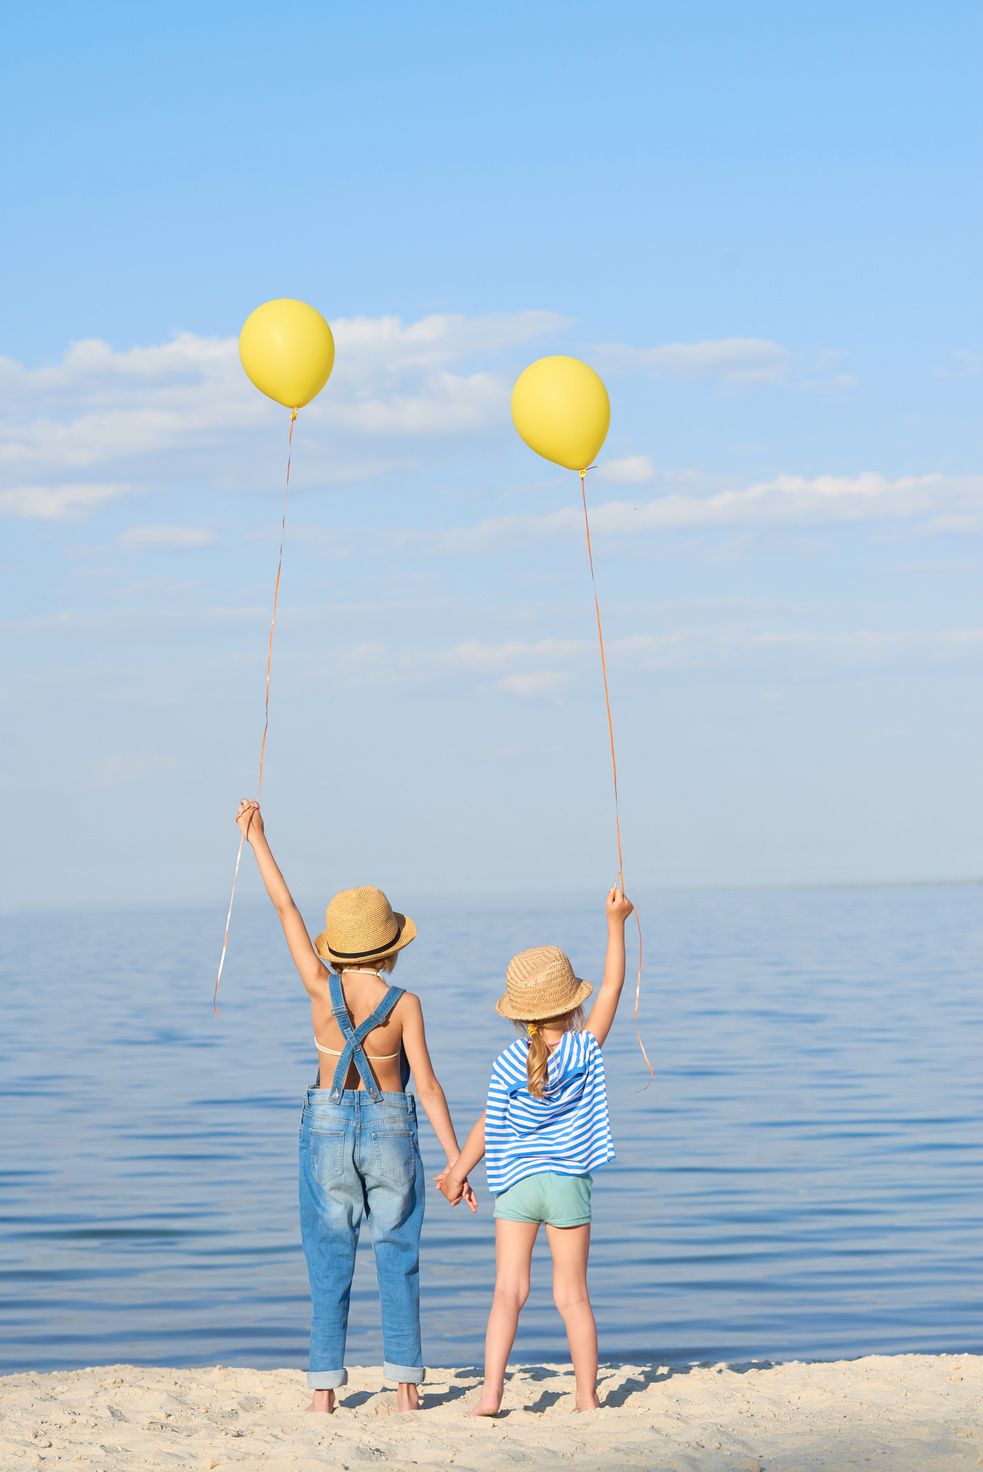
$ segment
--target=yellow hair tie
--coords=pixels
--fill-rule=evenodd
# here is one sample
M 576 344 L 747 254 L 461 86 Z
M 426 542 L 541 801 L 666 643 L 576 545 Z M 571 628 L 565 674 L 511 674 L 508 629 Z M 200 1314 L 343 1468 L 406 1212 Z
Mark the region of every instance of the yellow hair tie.
M 535 1036 L 538 1032 L 538 1026 L 533 1023 L 528 1024 L 528 1033 L 530 1037 Z

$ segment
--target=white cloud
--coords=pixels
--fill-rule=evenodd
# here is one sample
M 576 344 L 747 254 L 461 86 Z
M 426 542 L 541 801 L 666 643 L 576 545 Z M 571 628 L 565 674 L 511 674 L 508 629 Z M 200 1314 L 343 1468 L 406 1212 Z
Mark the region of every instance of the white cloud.
M 556 694 L 584 662 L 591 646 L 583 640 L 551 638 L 530 643 L 515 638 L 491 644 L 472 639 L 441 649 L 396 649 L 377 641 L 366 641 L 323 659 L 303 660 L 301 679 L 318 685 L 328 679 L 340 688 L 354 689 L 366 686 L 384 688 L 461 679 L 523 695 Z
M 951 477 L 936 474 L 892 480 L 872 471 L 852 477 L 826 475 L 810 478 L 785 474 L 741 489 L 720 491 L 705 498 L 672 493 L 637 509 L 624 503 L 611 503 L 594 511 L 593 521 L 603 530 L 624 532 L 645 528 L 771 524 L 823 524 L 881 519 L 904 519 L 954 508 L 983 505 L 983 476 Z
M 827 377 L 809 377 L 801 379 L 790 385 L 794 389 L 827 394 L 837 394 L 849 391 L 859 386 L 859 379 L 850 374 L 842 373 L 831 375 Z
M 373 389 L 388 379 L 392 381 L 407 370 L 446 369 L 477 356 L 498 355 L 511 348 L 548 337 L 569 323 L 565 318 L 549 311 L 527 311 L 470 318 L 460 314 L 433 315 L 406 326 L 396 317 L 342 319 L 331 325 L 337 345 L 336 368 L 332 378 Z
M 935 376 L 943 378 L 954 377 L 970 377 L 979 376 L 983 371 L 983 353 L 960 348 L 951 354 L 951 366 L 943 365 L 935 369 Z
M 781 475 L 741 489 L 725 490 L 704 496 L 672 492 L 645 503 L 611 501 L 590 507 L 592 532 L 617 536 L 634 536 L 647 531 L 738 526 L 826 525 L 866 521 L 924 518 L 929 530 L 953 530 L 952 515 L 958 516 L 957 528 L 968 531 L 977 508 L 983 511 L 983 476 L 948 477 L 938 474 L 892 480 L 872 471 L 854 477 Z M 518 513 L 435 534 L 400 534 L 399 543 L 422 542 L 432 550 L 455 555 L 492 553 L 526 547 L 530 540 L 546 540 L 570 533 L 582 534 L 582 513 L 574 505 L 542 516 Z
M 270 608 L 257 606 L 224 606 L 202 607 L 182 603 L 179 607 L 161 608 L 116 607 L 90 611 L 68 610 L 55 614 L 36 616 L 0 623 L 0 633 L 12 638 L 54 635 L 60 638 L 74 636 L 88 639 L 94 636 L 130 636 L 139 630 L 156 633 L 195 632 L 207 626 L 252 625 L 262 628 L 269 625 Z M 136 584 L 130 591 L 138 595 L 143 590 Z M 179 588 L 165 591 L 180 594 Z
M 642 686 L 654 674 L 727 672 L 759 679 L 798 680 L 870 670 L 978 668 L 983 658 L 983 627 L 931 630 L 851 629 L 836 631 L 789 627 L 797 618 L 796 610 L 762 604 L 713 605 L 695 614 L 689 605 L 661 605 L 654 630 L 652 613 L 639 606 L 633 618 L 640 632 L 606 637 L 608 672 L 623 693 Z M 315 654 L 279 652 L 277 686 L 304 699 L 309 688 L 377 692 L 437 686 L 537 699 L 584 693 L 598 697 L 599 655 L 595 636 L 579 638 L 466 640 L 440 647 L 373 639 Z M 177 630 L 201 633 L 232 622 L 268 629 L 269 610 L 256 608 L 119 609 L 100 613 L 64 614 L 11 622 L 0 629 L 8 641 L 40 635 L 75 636 L 89 649 L 95 636 L 105 640 L 132 638 L 136 629 L 155 635 Z M 229 680 L 261 679 L 262 648 L 214 664 L 210 660 L 175 663 L 162 686 L 159 669 L 139 688 L 128 676 L 112 698 L 141 704 L 177 700 L 220 698 Z M 161 769 L 162 758 L 112 756 L 99 768 L 101 782 L 129 781 L 130 776 Z M 296 609 L 294 620 L 335 626 L 337 609 Z
M 739 625 L 682 630 L 656 634 L 644 633 L 606 640 L 609 671 L 622 680 L 632 674 L 731 670 L 764 677 L 790 677 L 878 668 L 955 666 L 978 663 L 983 657 L 983 628 L 922 632 L 761 630 Z M 321 660 L 304 662 L 302 679 L 313 684 L 329 680 L 341 689 L 391 688 L 464 680 L 479 688 L 500 690 L 526 698 L 553 697 L 566 690 L 592 688 L 598 676 L 598 647 L 594 640 L 550 639 L 533 642 L 514 640 L 490 643 L 472 640 L 443 649 L 426 651 L 391 648 L 380 642 L 364 643 Z
M 952 354 L 958 369 L 963 376 L 978 376 L 983 373 L 983 353 L 966 350 L 958 350 Z
M 824 393 L 840 393 L 858 386 L 858 380 L 851 374 L 830 370 L 847 355 L 842 352 L 824 349 L 804 372 L 793 373 L 793 355 L 779 343 L 759 338 L 725 338 L 689 343 L 670 343 L 643 349 L 624 344 L 600 344 L 591 349 L 597 368 L 610 375 L 630 377 L 646 376 L 658 380 L 704 380 L 715 381 L 730 389 L 767 385 L 782 385 L 790 389 L 814 391 Z
M 167 344 L 117 351 L 97 339 L 72 344 L 60 363 L 31 370 L 0 357 L 0 481 L 7 480 L 0 508 L 13 515 L 48 517 L 79 512 L 128 489 L 176 479 L 247 488 L 267 483 L 255 447 L 277 423 L 286 437 L 287 412 L 258 393 L 241 370 L 235 338 L 205 338 L 183 331 Z M 473 318 L 444 314 L 404 325 L 397 317 L 342 319 L 332 324 L 337 344 L 336 367 L 323 393 L 301 412 L 299 431 L 307 452 L 295 459 L 296 478 L 344 484 L 433 458 L 436 442 L 507 425 L 511 375 L 495 365 L 503 354 L 555 333 L 566 320 L 550 312 L 528 311 Z M 99 487 L 76 484 L 98 474 Z M 381 454 L 377 442 L 380 437 L 391 443 Z
M 0 359 L 0 391 L 4 399 L 0 424 L 0 469 L 29 462 L 50 468 L 82 467 L 115 462 L 167 448 L 174 444 L 195 442 L 219 429 L 248 422 L 250 408 L 234 340 L 203 339 L 184 332 L 165 345 L 117 352 L 97 339 L 73 344 L 58 365 L 28 370 L 8 359 Z
M 940 515 L 932 518 L 929 524 L 930 529 L 937 532 L 976 535 L 983 533 L 983 509 L 976 512 L 955 513 Z
M 651 457 L 639 455 L 605 462 L 597 467 L 597 477 L 604 481 L 625 484 L 643 483 L 654 479 L 655 467 Z
M 44 486 L 20 486 L 0 491 L 0 514 L 4 515 L 37 520 L 63 520 L 72 519 L 126 493 L 131 488 L 124 484 L 102 484 L 87 483 Z
M 498 682 L 498 688 L 518 694 L 525 698 L 556 695 L 569 683 L 571 677 L 568 672 L 546 670 L 537 672 L 518 673 L 504 678 Z
M 964 629 L 927 632 L 862 630 L 841 632 L 815 631 L 757 631 L 740 628 L 722 628 L 711 631 L 691 631 L 657 636 L 639 635 L 610 644 L 610 661 L 637 671 L 737 667 L 766 671 L 779 666 L 785 674 L 811 672 L 823 667 L 847 668 L 974 663 L 983 655 L 983 629 Z
M 670 343 L 646 349 L 640 349 L 621 344 L 601 344 L 592 350 L 608 372 L 634 376 L 646 375 L 654 378 L 691 379 L 714 379 L 729 385 L 744 385 L 782 382 L 787 375 L 790 358 L 789 351 L 777 343 L 757 338 L 727 338 L 691 343 Z
M 0 513 L 48 520 L 80 515 L 115 497 L 163 486 L 212 486 L 235 490 L 269 488 L 271 433 L 287 434 L 287 412 L 258 393 L 241 370 L 235 338 L 207 338 L 183 331 L 166 343 L 119 351 L 96 339 L 73 343 L 59 363 L 32 369 L 0 357 Z M 356 484 L 378 475 L 427 466 L 456 438 L 492 432 L 510 440 L 509 396 L 518 363 L 568 323 L 546 310 L 470 317 L 437 313 L 407 324 L 395 316 L 343 319 L 332 323 L 337 343 L 336 367 L 324 391 L 300 413 L 293 478 L 298 486 Z M 788 380 L 790 355 L 780 344 L 754 337 L 636 348 L 609 344 L 596 350 L 603 371 L 715 380 L 730 387 Z M 609 462 L 598 474 L 611 483 L 641 484 L 655 473 L 648 456 L 631 456 Z M 828 354 L 817 365 L 816 387 L 835 387 L 846 375 L 828 376 Z
M 514 668 L 517 661 L 563 661 L 577 656 L 585 647 L 583 641 L 577 640 L 550 638 L 530 644 L 520 640 L 512 640 L 492 645 L 484 644 L 477 640 L 470 640 L 426 658 L 441 668 L 461 669 L 484 673 L 497 673 Z
M 205 529 L 176 526 L 157 525 L 131 528 L 118 536 L 117 541 L 126 550 L 158 549 L 165 550 L 177 550 L 195 548 L 214 544 L 217 538 Z

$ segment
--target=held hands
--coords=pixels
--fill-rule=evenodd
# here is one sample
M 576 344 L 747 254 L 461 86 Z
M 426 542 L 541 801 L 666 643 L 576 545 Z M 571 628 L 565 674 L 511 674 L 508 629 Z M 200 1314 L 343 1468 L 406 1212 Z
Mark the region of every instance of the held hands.
M 243 799 L 240 803 L 237 811 L 236 822 L 247 841 L 251 843 L 254 837 L 264 835 L 264 826 L 258 802 Z
M 609 926 L 613 924 L 624 924 L 634 907 L 621 890 L 612 887 L 606 898 L 606 914 Z
M 453 1163 L 449 1161 L 444 1170 L 434 1179 L 438 1188 L 452 1207 L 458 1205 L 463 1198 L 473 1213 L 477 1213 L 477 1198 L 466 1177 L 460 1178 L 455 1176 L 453 1170 Z

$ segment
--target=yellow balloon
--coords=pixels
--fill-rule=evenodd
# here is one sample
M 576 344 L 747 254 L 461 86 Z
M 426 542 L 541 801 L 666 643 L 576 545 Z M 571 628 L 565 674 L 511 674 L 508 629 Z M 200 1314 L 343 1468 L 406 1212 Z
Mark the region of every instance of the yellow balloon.
M 296 409 L 309 403 L 323 388 L 333 368 L 335 353 L 334 339 L 328 323 L 313 307 L 294 299 L 275 299 L 257 308 L 247 319 L 240 334 L 239 351 L 243 368 L 256 387 L 269 397 L 289 408 Z
M 556 355 L 538 360 L 525 369 L 516 382 L 511 399 L 512 416 L 518 433 L 534 451 L 548 460 L 577 471 L 589 466 L 603 445 L 610 423 L 610 403 L 603 381 L 588 365 L 572 357 Z

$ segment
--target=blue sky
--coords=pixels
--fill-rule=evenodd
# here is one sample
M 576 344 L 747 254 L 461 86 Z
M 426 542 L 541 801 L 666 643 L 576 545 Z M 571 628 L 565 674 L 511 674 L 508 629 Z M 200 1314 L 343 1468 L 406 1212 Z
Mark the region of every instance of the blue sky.
M 3 303 L 0 325 L 0 498 L 5 596 L 2 689 L 10 905 L 220 901 L 230 879 L 235 801 L 254 790 L 287 424 L 241 375 L 234 342 L 248 312 L 274 295 L 308 299 L 336 326 L 338 365 L 322 396 L 299 416 L 263 805 L 289 880 L 305 896 L 368 880 L 405 893 L 606 886 L 614 869 L 606 738 L 576 479 L 534 458 L 511 429 L 507 395 L 518 371 L 544 352 L 575 352 L 599 369 L 612 394 L 612 431 L 590 486 L 620 760 L 628 879 L 635 886 L 978 878 L 983 868 L 981 725 L 983 478 L 978 79 L 982 22 L 976 5 L 706 4 L 295 5 L 113 6 L 39 5 L 5 21 Z

